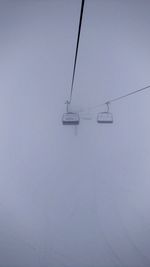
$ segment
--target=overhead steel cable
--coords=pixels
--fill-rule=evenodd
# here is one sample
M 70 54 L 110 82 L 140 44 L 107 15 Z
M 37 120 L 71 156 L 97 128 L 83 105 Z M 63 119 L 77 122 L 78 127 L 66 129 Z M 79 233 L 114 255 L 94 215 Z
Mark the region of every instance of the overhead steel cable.
M 93 110 L 98 108 L 102 106 L 110 104 L 110 103 L 118 101 L 122 99 L 130 96 L 137 93 L 144 91 L 148 89 L 150 89 L 150 85 L 143 87 L 139 89 L 132 91 L 124 95 L 108 100 L 105 102 L 95 106 L 91 107 L 89 107 L 86 109 L 81 110 L 80 112 L 85 112 L 86 110 L 90 111 L 88 110 Z
M 79 22 L 78 32 L 77 39 L 75 54 L 73 69 L 72 79 L 71 86 L 70 97 L 68 101 L 67 100 L 68 104 L 70 104 L 72 100 L 72 96 L 74 85 L 75 74 L 76 70 L 76 66 L 78 54 L 79 45 L 80 37 L 81 29 L 83 14 L 85 0 L 82 0 L 81 5 L 80 17 Z
M 147 86 L 134 91 L 130 92 L 129 93 L 116 98 L 110 100 L 105 102 L 106 103 L 110 103 L 121 100 L 121 99 L 132 95 L 138 93 L 147 89 L 150 88 L 150 85 Z

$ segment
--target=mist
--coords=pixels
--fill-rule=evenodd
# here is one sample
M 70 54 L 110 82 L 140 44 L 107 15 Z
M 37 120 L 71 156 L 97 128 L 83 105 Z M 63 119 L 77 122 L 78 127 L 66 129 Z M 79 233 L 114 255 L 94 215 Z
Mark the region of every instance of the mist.
M 0 2 L 0 121 L 1 125 L 0 136 L 0 267 L 150 267 L 150 164 L 150 126 L 149 121 L 150 107 L 149 103 L 150 95 L 149 90 L 111 104 L 110 108 L 115 122 L 109 126 L 96 123 L 97 113 L 103 111 L 103 106 L 90 112 L 91 120 L 80 119 L 80 125 L 76 127 L 62 125 L 62 116 L 66 109 L 65 102 L 69 97 L 81 1 L 57 0 L 8 0 Z M 72 104 L 72 109 L 76 111 L 88 108 L 150 84 L 149 72 L 150 68 L 150 36 L 149 32 L 150 18 L 149 14 L 150 6 L 150 1 L 130 0 L 86 0 L 85 5 L 73 95 Z

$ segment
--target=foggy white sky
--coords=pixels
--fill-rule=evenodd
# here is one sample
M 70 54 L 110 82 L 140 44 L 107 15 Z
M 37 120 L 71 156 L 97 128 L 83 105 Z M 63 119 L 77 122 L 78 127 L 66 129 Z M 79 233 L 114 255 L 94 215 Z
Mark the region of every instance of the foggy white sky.
M 80 7 L 80 1 L 66 0 L 30 0 L 0 1 L 0 120 L 1 124 L 0 139 L 0 267 L 146 267 L 150 267 L 150 210 L 149 206 L 150 170 L 150 144 L 149 140 L 150 132 L 149 120 L 150 108 L 149 102 L 150 96 L 150 91 L 133 96 L 111 105 L 114 118 L 114 125 L 96 125 L 96 112 L 92 115 L 94 120 L 88 121 L 82 120 L 75 137 L 73 127 L 64 127 L 61 123 L 61 118 L 65 108 L 64 103 L 69 94 Z M 150 8 L 150 1 L 130 0 L 85 0 L 85 6 L 73 100 L 73 107 L 83 108 L 97 104 L 145 86 L 149 84 L 150 56 L 149 50 L 150 44 L 149 26 L 150 22 L 149 12 Z

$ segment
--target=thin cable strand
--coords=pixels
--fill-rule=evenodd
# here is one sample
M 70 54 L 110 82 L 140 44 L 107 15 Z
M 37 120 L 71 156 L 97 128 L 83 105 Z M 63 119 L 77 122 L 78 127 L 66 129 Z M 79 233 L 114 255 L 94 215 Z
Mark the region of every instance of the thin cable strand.
M 132 91 L 127 94 L 114 98 L 98 105 L 91 107 L 86 108 L 88 109 L 84 109 L 80 110 L 79 114 L 80 113 L 85 112 L 88 110 L 93 110 L 98 108 L 107 104 L 111 104 L 110 103 L 118 101 L 124 98 L 128 97 L 132 95 L 148 89 L 150 89 L 150 85 L 148 85 L 148 86 L 140 88 L 140 89 L 133 91 Z
M 81 28 L 83 15 L 84 5 L 85 0 L 82 0 L 81 5 L 81 9 L 80 16 L 79 25 L 78 32 L 77 41 L 75 55 L 73 70 L 72 80 L 71 85 L 71 89 L 70 93 L 69 104 L 71 103 L 72 99 L 72 95 L 74 86 L 74 82 L 76 69 L 77 58 L 78 54 L 79 44 L 80 38 Z

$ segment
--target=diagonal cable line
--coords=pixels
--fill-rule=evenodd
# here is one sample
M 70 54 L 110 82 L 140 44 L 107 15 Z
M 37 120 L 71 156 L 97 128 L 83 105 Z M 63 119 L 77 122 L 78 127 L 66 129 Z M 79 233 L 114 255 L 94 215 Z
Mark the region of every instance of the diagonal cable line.
M 83 14 L 85 0 L 82 0 L 81 5 L 80 17 L 79 22 L 78 33 L 76 47 L 74 62 L 73 71 L 72 77 L 71 88 L 69 102 L 68 100 L 69 104 L 70 104 L 72 100 L 72 97 L 74 85 L 75 74 L 76 70 L 76 66 L 78 54 L 79 45 L 80 37 L 81 29 Z
M 125 98 L 132 95 L 140 92 L 150 88 L 150 85 L 147 86 L 134 91 L 129 92 L 129 93 L 116 98 L 110 100 L 105 103 L 110 103 L 121 100 L 123 98 Z
M 80 113 L 85 112 L 86 110 L 90 110 L 88 111 L 96 109 L 107 104 L 109 104 L 114 102 L 119 101 L 124 98 L 128 97 L 137 93 L 144 91 L 148 89 L 150 89 L 150 85 L 143 87 L 139 89 L 135 90 L 121 96 L 108 100 L 106 102 L 99 104 L 98 105 L 89 107 L 85 109 L 80 110 Z

